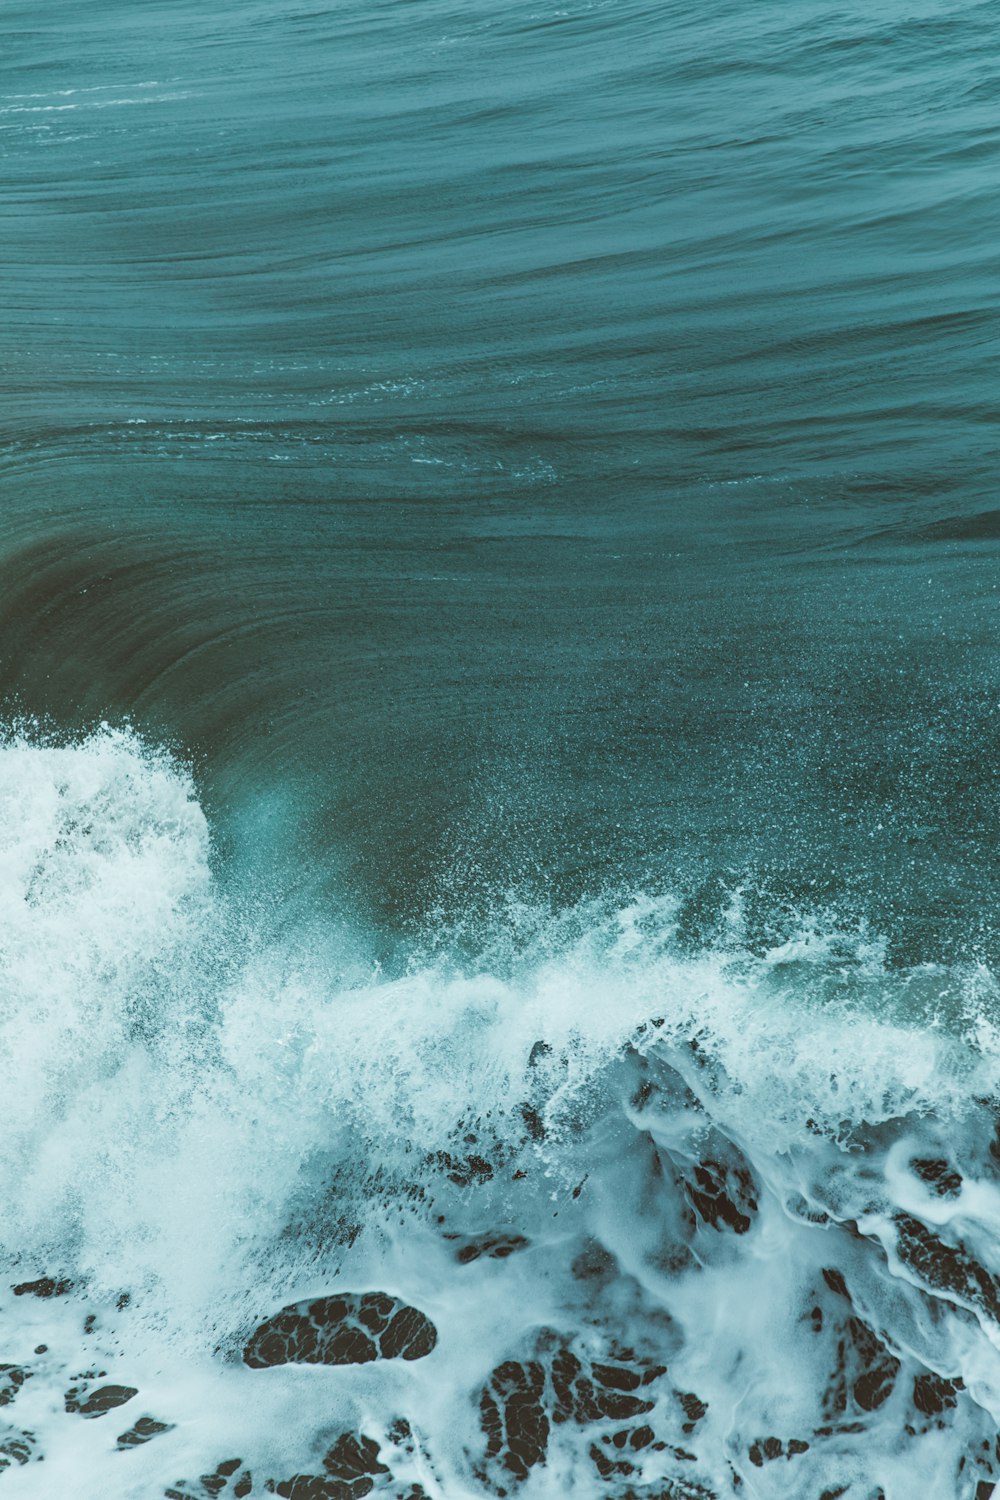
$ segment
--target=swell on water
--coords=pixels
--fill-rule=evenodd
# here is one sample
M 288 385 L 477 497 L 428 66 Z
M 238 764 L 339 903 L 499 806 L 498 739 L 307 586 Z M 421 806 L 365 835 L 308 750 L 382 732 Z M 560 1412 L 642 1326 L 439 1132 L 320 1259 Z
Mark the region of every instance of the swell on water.
M 630 892 L 555 913 L 501 899 L 475 943 L 459 921 L 382 971 L 373 944 L 331 909 L 283 929 L 264 869 L 236 877 L 214 847 L 190 770 L 125 728 L 60 743 L 22 725 L 0 747 L 2 1181 L 5 1345 L 0 1453 L 10 1494 L 79 1496 L 332 1495 L 707 1497 L 990 1495 L 1000 1408 L 1000 1138 L 995 976 L 980 965 L 895 968 L 875 935 L 802 912 L 770 946 L 749 942 L 738 888 L 731 889 L 710 944 L 686 938 L 676 896 Z

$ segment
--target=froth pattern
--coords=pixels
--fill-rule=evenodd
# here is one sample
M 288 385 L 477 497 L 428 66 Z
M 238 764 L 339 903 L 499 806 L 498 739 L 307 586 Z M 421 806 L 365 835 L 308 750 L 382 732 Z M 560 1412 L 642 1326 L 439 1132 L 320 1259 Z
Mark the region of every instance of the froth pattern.
M 331 919 L 276 936 L 212 874 L 209 834 L 188 773 L 129 734 L 107 730 L 71 746 L 11 736 L 0 750 L 1 1048 L 9 1085 L 0 1163 L 5 1206 L 0 1482 L 21 1495 L 142 1496 L 607 1496 L 609 1500 L 710 1500 L 741 1493 L 769 1500 L 907 1500 L 916 1493 L 986 1500 L 1000 1471 L 1000 1167 L 991 976 L 977 969 L 894 971 L 877 942 L 813 918 L 767 950 L 747 947 L 735 900 L 726 933 L 711 949 L 684 947 L 673 900 L 636 898 L 545 919 L 504 907 L 476 963 L 417 958 L 390 977 L 364 965 Z

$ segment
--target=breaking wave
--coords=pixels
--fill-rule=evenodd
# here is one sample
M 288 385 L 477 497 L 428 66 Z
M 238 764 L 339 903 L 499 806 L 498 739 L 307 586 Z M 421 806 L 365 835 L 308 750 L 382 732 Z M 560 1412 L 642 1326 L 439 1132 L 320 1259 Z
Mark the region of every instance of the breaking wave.
M 235 878 L 215 851 L 190 771 L 128 730 L 103 729 L 73 744 L 13 731 L 0 748 L 3 1133 L 0 1143 L 6 1344 L 0 1453 L 12 1494 L 97 1496 L 332 1495 L 707 1497 L 990 1495 L 1000 1408 L 1000 1090 L 995 977 L 979 965 L 894 968 L 877 938 L 821 914 L 800 914 L 770 946 L 750 941 L 738 889 L 730 892 L 709 945 L 685 936 L 678 897 L 630 893 L 557 913 L 498 899 L 486 932 L 440 926 L 388 973 L 367 955 L 378 946 L 323 909 L 289 931 L 265 879 Z

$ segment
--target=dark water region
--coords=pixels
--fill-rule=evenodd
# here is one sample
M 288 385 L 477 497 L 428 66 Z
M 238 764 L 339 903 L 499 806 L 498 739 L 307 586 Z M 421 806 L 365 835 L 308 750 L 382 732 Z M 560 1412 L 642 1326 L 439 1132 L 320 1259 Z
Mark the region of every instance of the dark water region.
M 784 898 L 861 906 L 914 957 L 992 948 L 997 821 L 994 422 L 996 59 L 989 5 L 849 6 L 372 4 L 306 8 L 267 4 L 7 8 L 4 87 L 3 688 L 10 708 L 70 726 L 120 714 L 196 756 L 223 809 L 280 789 L 298 788 L 299 839 L 378 920 L 418 922 L 448 891 L 511 885 L 559 902 L 601 885 L 771 880 Z
M 997 839 L 1000 832 L 996 330 L 1000 53 L 995 4 L 488 0 L 9 2 L 0 17 L 0 1056 L 6 1112 L 0 1138 L 0 1489 L 35 1500 L 196 1500 L 276 1494 L 290 1500 L 724 1500 L 990 1500 L 1000 1473 L 1000 1069 Z

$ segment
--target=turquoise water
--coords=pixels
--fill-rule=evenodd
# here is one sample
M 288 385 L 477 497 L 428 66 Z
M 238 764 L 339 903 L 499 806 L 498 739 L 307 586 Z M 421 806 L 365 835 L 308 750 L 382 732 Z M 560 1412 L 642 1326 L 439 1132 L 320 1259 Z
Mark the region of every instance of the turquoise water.
M 11 1282 L 63 1276 L 75 1292 L 33 1307 L 12 1362 L 50 1345 L 13 1409 L 45 1465 L 10 1460 L 11 1493 L 157 1496 L 245 1448 L 255 1488 L 313 1474 L 337 1432 L 366 1434 L 389 1453 L 391 1421 L 405 1416 L 419 1436 L 381 1472 L 322 1470 L 331 1495 L 421 1483 L 428 1495 L 722 1496 L 739 1478 L 751 1496 L 898 1500 L 917 1492 L 982 1500 L 1000 1408 L 992 1226 L 1000 1222 L 993 1156 L 998 799 L 996 319 L 997 43 L 992 5 L 835 5 L 441 0 L 33 5 L 10 0 L 3 13 L 0 504 L 2 1043 L 13 1126 L 0 1165 L 11 1218 L 1 1237 Z M 384 1291 L 434 1318 L 438 1347 L 404 1372 L 242 1368 L 240 1342 L 279 1307 L 334 1291 Z M 577 1359 L 644 1358 L 709 1411 L 685 1432 L 667 1391 L 626 1475 L 587 1456 L 618 1449 L 607 1412 L 560 1420 L 551 1364 L 557 1336 Z M 123 1456 L 59 1406 L 71 1379 L 116 1362 L 171 1431 Z M 494 1452 L 481 1392 L 513 1361 L 534 1434 Z M 903 1362 L 880 1403 L 829 1395 L 844 1346 L 864 1374 Z M 455 1262 L 452 1235 L 529 1239 L 532 1248 Z M 729 1217 L 703 1213 L 696 1171 L 729 1173 Z M 912 1393 L 923 1377 L 966 1383 L 930 1414 Z M 940 1191 L 906 1161 L 950 1162 L 964 1187 Z M 819 1357 L 793 1332 L 827 1298 Z M 107 1331 L 99 1350 L 74 1343 L 90 1311 Z M 572 1267 L 600 1252 L 598 1291 Z M 913 1332 L 925 1303 L 948 1335 Z M 783 1443 L 781 1462 L 751 1456 L 770 1435 Z M 741 1323 L 734 1309 L 757 1301 L 771 1321 Z

